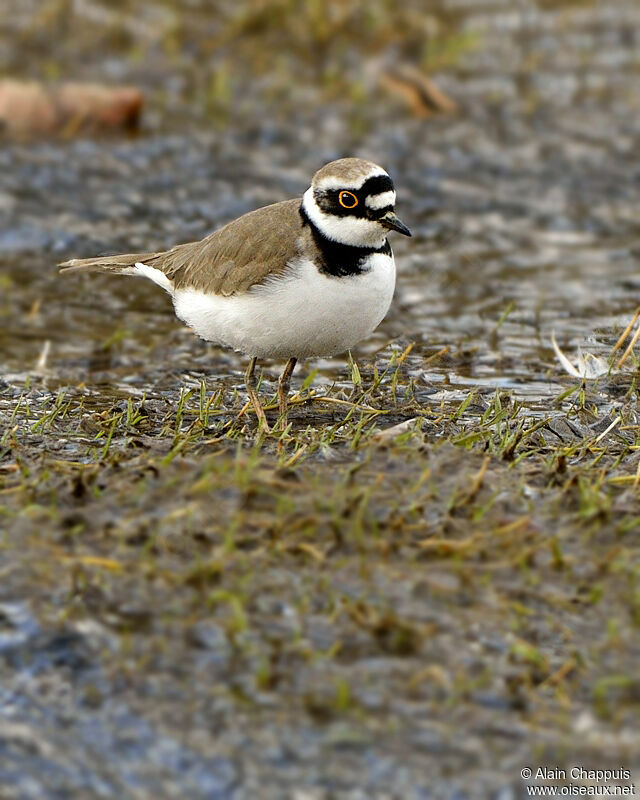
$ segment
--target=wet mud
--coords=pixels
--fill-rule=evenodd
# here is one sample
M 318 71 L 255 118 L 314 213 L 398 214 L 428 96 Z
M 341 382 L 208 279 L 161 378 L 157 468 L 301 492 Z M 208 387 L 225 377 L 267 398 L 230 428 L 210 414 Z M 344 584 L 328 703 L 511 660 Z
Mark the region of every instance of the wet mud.
M 286 104 L 277 86 L 248 89 L 251 101 L 223 107 L 220 83 L 206 112 L 183 61 L 172 72 L 161 59 L 144 72 L 133 57 L 110 63 L 117 80 L 139 80 L 152 98 L 138 138 L 2 142 L 0 161 L 0 798 L 280 798 L 326 800 L 524 797 L 523 766 L 629 768 L 639 776 L 640 645 L 638 399 L 635 355 L 621 371 L 584 383 L 562 371 L 551 346 L 552 332 L 571 357 L 580 347 L 605 358 L 639 304 L 640 8 L 620 0 L 606 3 L 441 3 L 434 14 L 439 36 L 453 50 L 433 76 L 461 107 L 457 115 L 414 119 L 400 101 L 362 82 L 362 94 L 319 98 L 294 87 Z M 175 319 L 166 296 L 150 282 L 102 276 L 59 277 L 54 264 L 69 257 L 160 248 L 195 239 L 256 206 L 302 194 L 315 168 L 348 153 L 383 163 L 396 181 L 399 213 L 415 237 L 392 240 L 399 273 L 393 308 L 377 332 L 351 355 L 301 364 L 293 378 L 291 428 L 282 436 L 261 437 L 245 400 L 242 357 L 198 340 Z M 261 393 L 273 422 L 278 365 L 265 363 Z M 4 23 L 4 49 L 15 71 L 27 70 L 7 29 L 24 17 Z M 21 40 L 37 62 L 44 57 L 35 27 Z M 79 70 L 94 78 L 101 47 L 120 45 L 114 33 Z M 193 3 L 194 26 L 205 25 L 206 11 Z M 165 25 L 168 3 L 148 24 Z M 169 78 L 184 69 L 187 92 Z

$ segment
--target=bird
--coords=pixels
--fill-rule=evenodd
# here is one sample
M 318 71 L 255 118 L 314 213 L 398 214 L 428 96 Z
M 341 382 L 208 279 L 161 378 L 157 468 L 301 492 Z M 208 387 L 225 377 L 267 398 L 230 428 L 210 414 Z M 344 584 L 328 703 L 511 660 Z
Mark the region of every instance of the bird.
M 391 230 L 410 237 L 411 232 L 395 213 L 396 193 L 391 176 L 380 166 L 363 158 L 348 157 L 328 162 L 317 171 L 302 198 L 286 200 L 248 212 L 198 241 L 175 245 L 168 250 L 74 259 L 58 264 L 62 272 L 99 272 L 147 277 L 171 296 L 176 316 L 203 339 L 244 353 L 250 359 L 245 374 L 245 388 L 261 429 L 270 430 L 258 396 L 255 369 L 258 359 L 287 360 L 278 382 L 279 426 L 286 430 L 290 379 L 298 360 L 344 353 L 373 332 L 389 310 L 395 288 L 396 272 L 393 253 L 387 237 Z

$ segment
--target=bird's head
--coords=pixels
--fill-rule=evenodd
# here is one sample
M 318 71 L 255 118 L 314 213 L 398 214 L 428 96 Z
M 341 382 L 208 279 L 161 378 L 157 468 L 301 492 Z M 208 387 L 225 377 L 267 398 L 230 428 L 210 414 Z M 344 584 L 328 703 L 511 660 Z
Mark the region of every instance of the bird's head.
M 372 162 L 357 158 L 343 158 L 326 164 L 314 175 L 311 186 L 304 194 L 302 206 L 308 218 L 319 231 L 330 240 L 350 246 L 378 248 L 383 246 L 390 229 L 411 237 L 410 231 L 395 214 L 396 193 L 391 178 L 383 168 Z

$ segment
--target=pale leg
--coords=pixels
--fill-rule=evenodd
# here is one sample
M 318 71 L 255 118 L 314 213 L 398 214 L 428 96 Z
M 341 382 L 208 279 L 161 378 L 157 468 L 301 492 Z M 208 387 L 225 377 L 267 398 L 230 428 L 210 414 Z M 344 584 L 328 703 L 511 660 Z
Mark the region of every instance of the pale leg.
M 257 392 L 257 386 L 254 374 L 257 358 L 252 357 L 245 373 L 245 384 L 249 398 L 252 404 L 256 414 L 260 428 L 263 428 L 266 432 L 270 431 L 265 414 L 260 402 Z
M 292 357 L 288 361 L 279 379 L 278 386 L 279 409 L 280 415 L 280 425 L 282 429 L 286 428 L 287 422 L 288 395 L 290 387 L 290 383 L 291 377 L 298 359 Z

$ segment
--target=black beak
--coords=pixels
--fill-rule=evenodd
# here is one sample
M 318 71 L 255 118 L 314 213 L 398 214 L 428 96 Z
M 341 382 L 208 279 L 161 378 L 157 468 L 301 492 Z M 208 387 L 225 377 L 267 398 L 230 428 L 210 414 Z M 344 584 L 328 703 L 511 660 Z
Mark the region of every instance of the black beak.
M 389 211 L 384 216 L 379 219 L 379 221 L 385 228 L 396 231 L 406 236 L 411 237 L 412 235 L 410 231 L 393 211 Z

